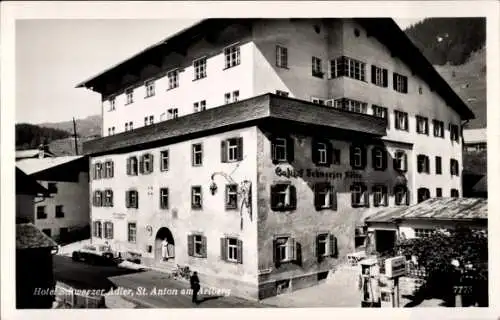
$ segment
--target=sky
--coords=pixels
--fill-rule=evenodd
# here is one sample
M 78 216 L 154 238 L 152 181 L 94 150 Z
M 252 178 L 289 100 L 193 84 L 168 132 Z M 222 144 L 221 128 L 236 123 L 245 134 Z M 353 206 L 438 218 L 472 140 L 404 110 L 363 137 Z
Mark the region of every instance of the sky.
M 149 20 L 132 19 L 128 20 L 90 20 L 61 19 L 57 20 L 17 20 L 16 25 L 16 123 L 37 123 L 68 121 L 74 117 L 78 119 L 93 115 L 100 114 L 100 95 L 87 89 L 74 87 L 79 83 L 128 58 L 147 47 L 198 21 L 196 20 Z M 394 19 L 402 29 L 422 19 Z

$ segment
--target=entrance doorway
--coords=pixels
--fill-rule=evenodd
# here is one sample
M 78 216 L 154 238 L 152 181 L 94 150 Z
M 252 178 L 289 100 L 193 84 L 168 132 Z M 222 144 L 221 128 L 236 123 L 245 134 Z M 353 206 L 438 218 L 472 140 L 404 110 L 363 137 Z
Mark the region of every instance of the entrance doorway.
M 174 261 L 175 257 L 175 241 L 173 236 L 170 230 L 165 227 L 161 227 L 158 231 L 156 235 L 155 242 L 155 261 L 163 261 L 167 262 Z M 165 245 L 164 240 L 168 243 Z
M 396 241 L 396 231 L 394 230 L 376 230 L 375 233 L 376 250 L 378 253 L 382 253 L 386 251 L 391 250 L 394 248 Z

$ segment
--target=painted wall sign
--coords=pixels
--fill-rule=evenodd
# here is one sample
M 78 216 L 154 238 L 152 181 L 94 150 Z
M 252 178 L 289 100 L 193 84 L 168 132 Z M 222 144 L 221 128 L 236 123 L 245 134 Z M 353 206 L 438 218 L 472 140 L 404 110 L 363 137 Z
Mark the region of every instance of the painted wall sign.
M 275 174 L 278 176 L 289 178 L 316 178 L 339 179 L 360 179 L 363 177 L 360 173 L 353 171 L 340 172 L 330 171 L 324 171 L 317 169 L 309 169 L 311 168 L 303 169 L 292 169 L 288 168 L 284 169 L 280 167 L 276 167 Z

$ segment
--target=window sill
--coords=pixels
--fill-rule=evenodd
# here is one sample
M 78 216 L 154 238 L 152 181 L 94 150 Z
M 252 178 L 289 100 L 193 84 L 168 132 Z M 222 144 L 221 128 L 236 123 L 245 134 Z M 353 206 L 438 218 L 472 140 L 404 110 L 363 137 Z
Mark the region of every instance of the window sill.
M 176 87 L 168 88 L 167 87 L 166 91 L 170 91 L 175 89 L 179 87 L 180 86 L 174 86 Z
M 225 207 L 225 210 L 228 211 L 234 211 L 238 210 L 237 206 L 233 206 L 235 207 Z
M 240 65 L 242 63 L 239 63 L 232 66 L 226 67 L 225 67 L 221 70 L 225 71 L 226 71 L 226 70 L 234 68 Z
M 198 78 L 196 78 L 192 80 L 193 82 L 201 80 L 207 78 L 206 74 L 205 76 Z
M 287 66 L 282 66 L 276 65 L 276 67 L 282 69 L 289 70 L 291 69 Z
M 318 73 L 316 74 L 312 74 L 312 76 L 317 78 L 324 79 L 324 74 L 322 73 Z
M 202 207 L 201 206 L 197 207 L 193 207 L 192 205 L 191 209 L 194 210 L 198 210 L 196 211 L 202 210 Z
M 354 208 L 365 208 L 368 206 L 365 204 L 351 204 L 351 207 Z
M 201 167 L 204 165 L 200 164 L 193 164 L 192 167 Z
M 155 94 L 151 94 L 153 95 L 148 95 L 143 98 L 145 99 L 150 98 L 155 96 Z
M 271 208 L 272 211 L 277 212 L 288 212 L 296 210 L 296 208 L 289 207 L 286 207 L 282 208 Z
M 333 207 L 331 206 L 327 207 L 316 207 L 316 211 L 322 211 L 329 210 L 333 210 L 335 211 Z
M 132 102 L 134 101 L 127 103 L 123 104 L 126 106 L 134 103 Z

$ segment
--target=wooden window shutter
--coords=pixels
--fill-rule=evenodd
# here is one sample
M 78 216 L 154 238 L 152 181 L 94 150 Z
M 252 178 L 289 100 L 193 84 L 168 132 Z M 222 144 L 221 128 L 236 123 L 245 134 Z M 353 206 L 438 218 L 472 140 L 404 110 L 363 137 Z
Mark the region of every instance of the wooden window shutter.
M 316 238 L 314 250 L 316 252 L 314 253 L 316 257 L 318 262 L 321 262 L 323 259 L 319 252 L 320 242 L 320 235 L 317 235 Z
M 337 239 L 333 234 L 329 234 L 329 246 L 330 252 L 329 252 L 331 257 L 336 257 L 338 256 L 337 247 Z
M 288 256 L 290 261 L 295 261 L 296 259 L 296 250 L 297 246 L 296 245 L 296 241 L 295 239 L 290 237 L 288 241 L 289 242 L 287 250 L 288 248 L 289 252 L 288 250 Z
M 131 175 L 131 158 L 128 158 L 126 162 L 126 171 L 127 175 Z
M 379 203 L 375 201 L 375 194 L 376 186 L 373 186 L 372 188 L 372 192 L 374 196 L 374 202 L 373 206 L 376 207 L 380 206 L 379 205 Z
M 313 139 L 311 145 L 311 152 L 312 162 L 316 165 L 317 165 L 319 161 L 318 142 L 316 139 Z
M 221 162 L 224 163 L 228 162 L 227 155 L 227 140 L 222 140 L 221 143 Z M 193 164 L 194 162 L 194 157 L 193 159 Z
M 109 199 L 110 203 L 110 206 L 113 207 L 113 191 L 112 190 L 108 191 L 110 192 L 110 201 Z
M 333 164 L 333 157 L 334 159 L 333 151 L 333 147 L 331 143 L 329 141 L 325 141 L 326 146 L 327 150 L 327 165 L 329 166 Z
M 96 193 L 94 190 L 92 197 L 92 205 L 95 206 L 96 206 Z
M 143 174 L 144 172 L 144 155 L 140 157 L 139 166 L 139 173 Z
M 243 241 L 238 239 L 237 242 L 237 248 L 238 252 L 237 257 L 237 262 L 240 264 L 244 263 L 243 262 Z
M 396 157 L 396 153 L 393 159 L 393 167 L 395 170 L 399 170 L 398 165 L 398 163 Z
M 108 172 L 107 167 L 108 161 L 107 161 L 103 163 L 104 172 L 103 173 L 103 178 L 108 178 L 108 174 L 107 170 Z
M 371 67 L 371 79 L 372 83 L 374 83 L 375 85 L 376 81 L 376 68 L 373 64 Z
M 129 208 L 130 207 L 129 200 L 129 191 L 126 191 L 125 194 L 125 202 L 126 208 Z
M 387 69 L 383 69 L 383 86 L 387 88 L 388 86 L 388 71 Z
M 408 188 L 406 188 L 405 193 L 406 197 L 405 201 L 406 199 L 406 205 L 410 205 L 410 192 Z
M 363 189 L 364 202 L 364 206 L 368 208 L 369 206 L 370 208 L 369 194 L 368 190 L 366 186 L 364 186 Z
M 382 167 L 381 169 L 385 171 L 387 168 L 387 164 L 388 160 L 387 151 L 382 148 L 381 150 L 382 152 Z
M 355 165 L 354 157 L 354 153 L 355 147 L 354 146 L 350 146 L 350 163 L 351 167 L 354 167 Z
M 397 88 L 397 76 L 394 72 L 393 74 L 393 89 L 396 90 Z
M 111 161 L 111 167 L 110 178 L 113 178 L 114 176 L 114 163 L 115 162 Z
M 289 163 L 293 162 L 294 160 L 294 141 L 293 137 L 287 137 L 286 142 L 286 149 L 287 159 Z
M 194 237 L 193 235 L 189 235 L 187 236 L 188 252 L 188 256 L 194 256 Z
M 332 186 L 330 188 L 330 200 L 331 210 L 337 211 L 338 207 L 337 202 L 337 193 L 336 189 Z
M 372 157 L 372 167 L 373 169 L 377 169 L 376 166 L 376 159 L 377 161 L 376 155 L 378 148 L 379 147 L 376 147 L 372 148 L 372 153 L 371 151 Z
M 206 258 L 207 256 L 207 238 L 206 236 L 202 236 L 202 256 L 200 257 Z
M 139 195 L 137 191 L 132 191 L 134 192 L 136 196 L 135 198 L 136 200 L 135 199 L 135 204 L 134 208 L 138 208 L 139 206 Z
M 289 186 L 290 198 L 290 204 L 289 209 L 291 210 L 295 210 L 297 206 L 297 199 L 296 190 L 295 186 L 291 185 Z
M 221 250 L 220 255 L 221 253 L 221 258 L 223 261 L 227 261 L 227 243 L 226 238 L 220 238 L 220 246 Z
M 110 239 L 113 239 L 114 237 L 114 226 L 112 222 L 109 222 L 110 228 Z
M 240 161 L 243 160 L 243 138 L 241 137 L 240 136 L 237 140 L 238 149 L 237 150 L 238 154 L 238 158 L 236 158 Z
M 154 158 L 153 154 L 149 154 L 150 164 L 150 165 L 148 173 L 152 173 L 154 169 L 153 170 L 154 166 Z
M 277 164 L 278 163 L 277 156 L 275 150 L 276 141 L 274 137 L 272 137 L 270 138 L 271 154 L 271 159 L 273 164 Z
M 403 164 L 404 168 L 403 168 L 405 172 L 408 170 L 408 162 L 407 158 L 408 158 L 406 153 L 404 153 L 403 160 Z
M 277 243 L 277 239 L 274 239 L 272 243 L 273 247 L 273 261 L 275 266 L 278 267 L 280 266 L 279 251 Z
M 383 193 L 384 201 L 384 206 L 388 206 L 388 189 L 385 185 L 383 188 L 384 195 Z
M 322 210 L 321 209 L 320 196 L 319 192 L 323 186 L 319 183 L 315 183 L 313 187 L 314 197 L 314 204 L 316 211 Z
M 277 199 L 278 199 L 277 194 L 277 188 L 279 188 L 275 185 L 271 185 L 270 188 L 271 210 L 275 210 L 279 209 L 277 207 L 278 202 Z
M 357 206 L 355 196 L 354 189 L 354 185 L 351 185 L 350 189 L 351 195 L 351 205 L 352 207 L 356 207 Z
M 453 167 L 454 163 L 453 165 L 453 159 L 450 159 L 450 174 L 453 175 Z
M 422 172 L 421 157 L 421 155 L 418 155 L 417 158 L 417 172 L 420 173 Z

